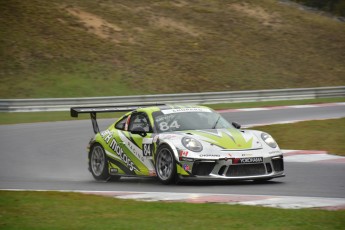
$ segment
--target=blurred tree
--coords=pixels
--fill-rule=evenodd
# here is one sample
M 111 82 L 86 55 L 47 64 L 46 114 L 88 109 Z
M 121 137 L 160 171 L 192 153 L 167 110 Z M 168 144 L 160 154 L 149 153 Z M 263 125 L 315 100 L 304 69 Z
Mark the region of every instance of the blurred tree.
M 292 1 L 298 2 L 311 7 L 317 8 L 321 10 L 327 11 L 340 16 L 345 16 L 345 0 L 294 0 Z

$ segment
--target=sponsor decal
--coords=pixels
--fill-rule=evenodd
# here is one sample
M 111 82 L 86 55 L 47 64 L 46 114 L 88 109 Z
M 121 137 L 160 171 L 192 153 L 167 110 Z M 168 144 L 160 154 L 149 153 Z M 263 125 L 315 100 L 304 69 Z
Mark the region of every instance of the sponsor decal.
M 109 130 L 104 130 L 106 131 L 102 131 L 100 134 L 102 138 L 103 138 L 106 143 L 110 143 L 109 142 L 113 136 L 113 132 Z
M 218 154 L 201 154 L 200 157 L 220 157 L 220 155 Z
M 162 110 L 162 113 L 165 114 L 179 113 L 188 112 L 211 112 L 211 110 L 207 108 L 182 108 L 178 109 L 174 109 Z
M 185 171 L 190 171 L 190 166 L 186 164 L 185 165 L 184 163 L 183 168 Z
M 242 157 L 246 157 L 253 156 L 253 154 L 249 154 L 245 153 L 247 154 L 241 154 Z
M 186 150 L 181 150 L 180 153 L 180 157 L 187 157 L 188 155 L 188 151 Z
M 130 170 L 131 171 L 135 171 L 133 170 L 139 171 L 133 162 L 124 152 L 124 151 L 119 145 L 114 138 L 113 138 L 109 145 L 109 146 L 120 158 L 127 166 Z
M 278 151 L 271 151 L 273 152 L 269 152 L 269 154 L 280 154 L 282 152 Z
M 142 152 L 140 148 L 139 148 L 129 140 L 128 139 L 124 142 L 126 145 L 126 146 L 131 152 L 132 153 L 140 160 L 143 162 L 144 161 L 144 157 L 142 156 Z
M 170 135 L 166 135 L 161 138 L 165 139 L 172 139 L 177 137 L 179 136 L 175 135 L 169 134 Z
M 114 174 L 118 173 L 118 169 L 116 168 L 110 168 L 110 174 Z
M 248 164 L 257 163 L 261 163 L 263 162 L 263 158 L 261 157 L 253 157 L 251 158 L 237 158 L 233 159 L 233 163 L 236 164 Z
M 175 118 L 175 115 L 167 115 L 165 116 L 160 116 L 156 118 L 156 122 L 160 122 L 164 121 L 168 122 Z

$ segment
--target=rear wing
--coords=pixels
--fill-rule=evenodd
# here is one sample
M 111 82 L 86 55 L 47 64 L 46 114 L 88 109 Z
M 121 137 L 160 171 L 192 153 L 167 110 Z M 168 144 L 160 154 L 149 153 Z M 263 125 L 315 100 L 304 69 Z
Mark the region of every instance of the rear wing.
M 78 117 L 78 114 L 85 113 L 89 113 L 91 118 L 94 133 L 97 134 L 99 131 L 99 127 L 97 121 L 97 113 L 117 112 L 128 112 L 141 108 L 153 106 L 158 106 L 163 105 L 165 104 L 148 104 L 150 105 L 139 106 L 133 105 L 135 106 L 109 106 L 89 107 L 73 107 L 70 109 L 70 113 L 71 117 Z

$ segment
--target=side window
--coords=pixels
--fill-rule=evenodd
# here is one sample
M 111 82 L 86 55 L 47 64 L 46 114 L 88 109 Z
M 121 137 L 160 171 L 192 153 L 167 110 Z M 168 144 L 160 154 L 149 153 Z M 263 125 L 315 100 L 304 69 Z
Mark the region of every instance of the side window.
M 121 130 L 125 130 L 125 126 L 128 116 L 125 116 L 125 117 L 121 119 L 121 120 L 116 123 L 115 128 Z
M 128 130 L 132 131 L 135 130 L 143 130 L 146 132 L 152 132 L 150 126 L 149 122 L 146 115 L 143 113 L 134 113 L 136 114 L 132 114 L 131 117 L 129 126 Z

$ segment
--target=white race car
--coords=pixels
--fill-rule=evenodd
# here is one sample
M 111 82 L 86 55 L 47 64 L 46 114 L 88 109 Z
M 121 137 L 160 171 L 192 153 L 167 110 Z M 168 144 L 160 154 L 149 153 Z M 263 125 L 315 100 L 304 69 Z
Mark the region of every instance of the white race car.
M 156 176 L 162 183 L 167 184 L 181 180 L 191 179 L 214 180 L 267 180 L 285 176 L 284 169 L 283 155 L 277 144 L 269 134 L 260 131 L 243 129 L 235 122 L 229 123 L 219 114 L 210 108 L 202 106 L 154 105 L 147 107 L 143 106 L 117 107 L 77 107 L 71 108 L 71 116 L 77 117 L 79 113 L 90 113 L 95 135 L 90 141 L 88 150 L 89 169 L 95 179 L 100 180 L 118 179 L 122 176 Z M 117 112 L 119 111 L 127 111 L 127 113 L 112 124 L 105 130 L 100 132 L 97 124 L 96 113 L 105 112 Z

